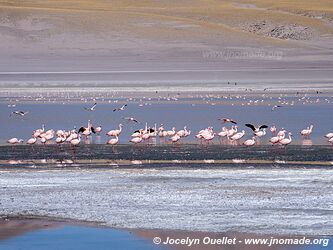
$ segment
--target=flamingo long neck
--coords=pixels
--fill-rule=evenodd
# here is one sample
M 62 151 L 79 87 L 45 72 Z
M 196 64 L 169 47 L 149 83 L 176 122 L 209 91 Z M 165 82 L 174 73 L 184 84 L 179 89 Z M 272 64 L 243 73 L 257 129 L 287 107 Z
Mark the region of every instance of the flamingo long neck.
M 122 131 L 122 127 L 120 123 L 119 125 L 119 131 L 121 132 Z

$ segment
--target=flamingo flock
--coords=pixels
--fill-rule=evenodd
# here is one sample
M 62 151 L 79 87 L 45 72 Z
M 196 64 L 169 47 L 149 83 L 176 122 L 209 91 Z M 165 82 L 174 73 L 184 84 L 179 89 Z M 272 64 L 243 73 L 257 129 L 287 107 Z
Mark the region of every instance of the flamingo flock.
M 266 125 L 260 125 L 246 124 L 244 125 L 252 130 L 248 133 L 250 138 L 244 139 L 247 131 L 238 129 L 237 122 L 231 119 L 224 118 L 222 123 L 232 123 L 232 127 L 223 126 L 220 131 L 216 131 L 210 126 L 197 132 L 194 136 L 201 144 L 212 144 L 215 139 L 221 144 L 223 143 L 231 145 L 243 145 L 249 147 L 260 144 L 261 138 L 268 135 L 266 129 L 270 131 L 271 135 L 267 142 L 273 145 L 287 146 L 293 142 L 292 133 L 283 128 L 278 130 L 274 124 L 270 128 Z M 94 127 L 89 119 L 87 125 L 87 127 L 82 126 L 78 131 L 75 127 L 71 130 L 62 130 L 46 129 L 44 125 L 40 128 L 33 131 L 31 137 L 25 143 L 29 145 L 40 144 L 49 144 L 53 142 L 57 144 L 62 144 L 66 143 L 75 146 L 81 143 L 81 137 L 84 137 L 84 142 L 94 134 L 100 136 L 102 130 L 102 126 Z M 191 135 L 191 131 L 185 126 L 179 130 L 174 127 L 166 130 L 162 124 L 157 128 L 156 124 L 150 128 L 146 122 L 145 127 L 137 130 L 132 133 L 130 137 L 129 142 L 133 144 L 138 144 L 143 142 L 150 143 L 156 143 L 157 137 L 161 143 L 179 143 L 185 138 Z M 110 130 L 105 133 L 107 137 L 106 144 L 113 145 L 118 144 L 123 130 L 123 124 L 120 123 L 117 128 Z M 311 125 L 300 131 L 300 135 L 305 139 L 309 138 L 313 131 L 314 126 Z M 24 143 L 24 141 L 15 137 L 7 140 L 7 143 L 14 145 Z M 333 132 L 324 135 L 327 141 L 333 144 Z

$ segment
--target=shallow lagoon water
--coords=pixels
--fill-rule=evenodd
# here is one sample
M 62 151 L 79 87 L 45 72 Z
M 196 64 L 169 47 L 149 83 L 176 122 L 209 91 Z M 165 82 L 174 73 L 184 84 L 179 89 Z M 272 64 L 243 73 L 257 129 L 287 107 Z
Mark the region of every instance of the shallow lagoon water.
M 129 103 L 128 107 L 125 111 L 119 112 L 112 112 L 113 109 L 123 104 L 98 104 L 95 112 L 86 112 L 83 107 L 88 107 L 93 103 L 67 104 L 24 104 L 18 105 L 14 108 L 8 108 L 6 104 L 0 104 L 0 120 L 2 128 L 0 131 L 0 142 L 5 143 L 7 139 L 14 137 L 21 138 L 25 140 L 29 139 L 33 130 L 40 128 L 44 123 L 47 129 L 64 129 L 69 130 L 75 127 L 86 126 L 89 119 L 91 120 L 94 126 L 103 126 L 103 131 L 100 136 L 92 136 L 92 143 L 105 144 L 107 140 L 104 132 L 118 128 L 119 123 L 125 124 L 120 139 L 120 143 L 129 143 L 130 136 L 132 132 L 140 128 L 144 128 L 146 122 L 151 126 L 163 124 L 164 128 L 169 130 L 174 127 L 178 130 L 182 129 L 186 124 L 188 129 L 192 131 L 192 135 L 182 141 L 185 143 L 197 143 L 194 137 L 195 133 L 209 126 L 213 126 L 216 132 L 220 131 L 222 126 L 231 126 L 228 124 L 221 124 L 217 119 L 223 117 L 230 117 L 239 121 L 239 131 L 243 129 L 247 132 L 245 138 L 252 138 L 252 131 L 244 126 L 245 123 L 276 125 L 278 129 L 285 128 L 293 133 L 294 137 L 294 144 L 322 144 L 327 145 L 328 143 L 323 136 L 327 133 L 333 131 L 332 122 L 332 108 L 331 104 L 302 105 L 288 106 L 284 107 L 272 112 L 270 107 L 266 105 L 251 106 L 229 105 L 231 104 L 222 105 L 179 103 L 166 103 L 162 104 L 152 103 L 142 106 L 137 103 Z M 300 137 L 299 132 L 311 124 L 315 125 L 310 140 L 304 140 Z M 22 110 L 31 112 L 25 117 L 9 117 L 12 110 Z M 136 117 L 141 123 L 140 124 L 128 123 L 122 118 L 128 116 Z M 264 138 L 260 139 L 262 144 L 267 144 L 270 133 Z M 215 143 L 218 143 L 216 138 Z
M 63 249 L 61 250 L 78 249 L 82 250 L 101 249 L 115 249 L 119 250 L 124 249 L 149 250 L 158 249 L 163 249 L 153 245 L 153 243 L 138 237 L 125 230 L 117 230 L 109 228 L 74 226 L 60 226 L 62 227 L 48 229 L 44 229 L 31 232 L 12 238 L 4 240 L 0 240 L 0 250 L 15 250 L 19 249 L 30 250 L 43 250 L 47 249 L 52 250 Z

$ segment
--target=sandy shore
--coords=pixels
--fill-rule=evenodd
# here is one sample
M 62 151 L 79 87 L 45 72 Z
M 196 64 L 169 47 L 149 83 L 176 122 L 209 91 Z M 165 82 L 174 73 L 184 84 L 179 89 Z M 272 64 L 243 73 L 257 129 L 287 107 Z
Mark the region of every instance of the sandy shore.
M 52 0 L 40 2 L 11 0 L 0 4 L 0 46 L 6 50 L 0 58 L 0 87 L 6 86 L 38 83 L 47 86 L 61 82 L 71 86 L 89 79 L 95 84 L 117 84 L 158 83 L 167 85 L 174 83 L 178 85 L 189 83 L 205 84 L 232 81 L 250 84 L 254 87 L 258 84 L 274 85 L 283 84 L 294 84 L 295 89 L 300 86 L 311 87 L 315 84 L 332 84 L 333 76 L 331 70 L 333 61 L 332 46 L 332 5 L 327 1 L 322 0 L 317 3 L 296 4 L 277 1 L 271 2 L 256 0 L 249 4 L 242 1 L 191 1 L 173 1 L 136 3 L 132 1 L 115 1 L 111 4 L 105 1 L 94 0 L 88 7 L 86 1 L 60 3 Z M 69 74 L 73 72 L 96 72 L 96 74 Z

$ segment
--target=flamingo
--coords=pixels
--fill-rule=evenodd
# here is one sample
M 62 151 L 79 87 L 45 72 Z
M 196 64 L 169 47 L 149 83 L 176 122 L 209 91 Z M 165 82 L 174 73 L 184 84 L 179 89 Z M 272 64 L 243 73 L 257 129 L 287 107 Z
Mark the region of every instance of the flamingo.
M 258 137 L 261 137 L 265 135 L 266 135 L 266 129 L 264 127 L 264 129 L 253 133 Z
M 123 125 L 121 124 L 119 124 L 119 129 L 111 130 L 106 133 L 106 135 L 111 136 L 119 136 L 121 134 Z
M 140 137 L 144 140 L 149 140 L 150 136 L 150 133 L 146 132 Z
M 285 146 L 289 145 L 292 141 L 292 137 L 291 139 L 292 133 L 289 132 L 288 134 L 288 138 L 285 138 L 279 141 L 280 144 L 284 146 Z
M 102 126 L 99 126 L 95 128 L 95 132 L 99 135 L 102 131 Z
M 160 137 L 164 137 L 164 128 L 162 123 L 161 125 L 158 129 L 158 136 Z
M 134 131 L 134 133 L 132 133 L 131 137 L 138 137 L 142 135 L 143 133 L 143 129 L 139 129 L 141 130 Z
M 64 136 L 60 136 L 56 138 L 56 143 L 58 144 L 63 143 L 66 139 Z
M 271 128 L 270 126 L 270 130 L 273 136 L 275 134 L 277 129 L 276 128 L 274 124 Z
M 28 114 L 30 112 L 20 111 L 13 111 L 10 116 L 13 114 L 16 115 L 22 116 L 22 117 Z
M 186 128 L 188 127 L 184 126 L 184 129 L 178 131 L 176 134 L 177 135 L 180 137 L 184 137 L 186 132 Z
M 190 135 L 191 134 L 191 130 L 189 130 L 185 129 L 185 132 L 184 137 L 186 137 Z
M 325 135 L 325 137 L 329 139 L 331 139 L 333 137 L 333 133 L 332 132 Z
M 130 142 L 136 144 L 140 143 L 142 141 L 142 137 L 135 137 L 131 139 Z
M 118 111 L 124 111 L 127 106 L 127 104 L 124 104 L 124 105 L 118 108 L 113 109 L 113 112 Z
M 243 142 L 243 146 L 244 145 L 248 147 L 252 146 L 256 144 L 255 137 L 252 137 L 252 139 L 249 139 Z
M 65 136 L 66 132 L 63 130 L 57 130 L 56 135 L 59 137 Z
M 76 146 L 79 144 L 80 144 L 81 138 L 81 136 L 77 136 L 79 137 L 75 139 L 73 139 L 70 141 L 71 145 Z
M 313 126 L 314 125 L 309 125 L 311 126 L 306 129 L 304 129 L 300 132 L 302 136 L 307 137 L 311 135 L 312 134 Z
M 228 118 L 219 118 L 218 120 L 222 121 L 222 123 L 226 123 L 229 122 L 234 124 L 238 124 L 237 123 L 235 120 Z
M 233 136 L 233 135 L 237 133 L 237 131 L 238 127 L 236 126 L 231 126 L 233 127 L 229 130 L 228 130 L 227 134 L 227 138 L 228 136 L 229 138 Z
M 85 127 L 81 127 L 78 132 L 78 133 L 82 133 L 83 135 L 88 136 L 92 134 L 90 133 L 95 133 L 95 132 L 94 128 L 93 128 L 91 123 L 89 119 L 88 121 L 88 125 L 85 129 Z
M 280 135 L 282 136 L 277 136 L 270 138 L 269 142 L 273 144 L 275 144 L 279 142 L 280 140 L 284 139 L 285 135 L 285 133 L 284 133 L 282 134 Z
M 179 141 L 181 137 L 182 136 L 180 136 L 177 134 L 175 134 L 175 135 L 171 137 L 171 141 L 174 143 Z
M 231 137 L 229 138 L 233 141 L 237 141 L 241 139 L 245 134 L 245 131 L 243 130 L 240 132 L 235 134 Z
M 127 120 L 128 123 L 131 122 L 139 123 L 139 121 L 133 117 L 124 117 L 123 119 Z
M 155 123 L 154 128 L 149 128 L 148 130 L 150 137 L 156 137 L 157 135 L 157 130 L 156 125 Z
M 34 138 L 30 138 L 27 142 L 27 144 L 31 145 L 36 143 L 37 139 L 36 137 L 32 137 Z
M 278 138 L 279 137 L 283 137 L 281 136 L 285 137 L 285 133 L 288 132 L 286 130 L 282 128 L 282 130 L 277 133 Z
M 107 144 L 114 145 L 118 144 L 119 140 L 118 136 L 115 136 L 115 138 L 113 138 L 107 141 Z
M 33 132 L 33 137 L 39 137 L 40 135 L 40 134 L 44 133 L 45 129 L 45 125 L 43 124 L 42 123 L 42 128 L 38 129 L 34 131 Z
M 221 138 L 227 136 L 228 132 L 228 129 L 226 127 L 222 127 L 221 131 L 217 134 L 217 135 L 221 137 Z
M 208 142 L 213 140 L 215 136 L 215 133 L 209 133 L 207 134 L 203 134 L 203 139 Z
M 174 136 L 176 134 L 175 127 L 173 127 L 172 130 L 167 131 L 167 136 Z
M 251 124 L 246 124 L 244 125 L 252 129 L 254 133 L 258 132 L 262 129 L 268 128 L 268 126 L 266 125 L 255 126 Z
M 94 103 L 93 106 L 89 107 L 90 108 L 85 107 L 84 109 L 88 111 L 95 111 L 95 109 L 97 105 L 97 103 Z
M 24 141 L 22 139 L 12 138 L 6 141 L 10 144 L 16 144 L 21 143 Z

